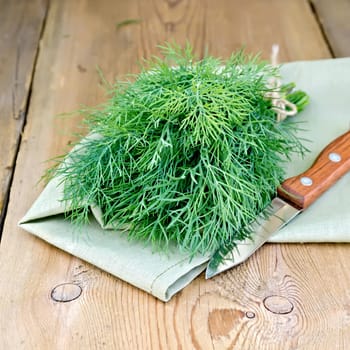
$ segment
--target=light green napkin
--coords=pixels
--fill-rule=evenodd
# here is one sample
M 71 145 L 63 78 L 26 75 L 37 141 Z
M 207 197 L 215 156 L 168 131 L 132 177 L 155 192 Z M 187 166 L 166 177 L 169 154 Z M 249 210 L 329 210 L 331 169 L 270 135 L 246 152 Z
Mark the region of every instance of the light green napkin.
M 294 81 L 299 89 L 306 91 L 310 96 L 310 105 L 295 119 L 306 123 L 302 127 L 308 130 L 299 133 L 299 136 L 311 140 L 305 144 L 312 151 L 303 159 L 296 157 L 287 165 L 287 177 L 296 175 L 306 170 L 313 162 L 323 148 L 334 139 L 350 129 L 350 58 L 337 59 L 303 62 L 297 62 L 286 64 L 282 67 L 282 74 L 286 81 Z M 283 229 L 273 236 L 269 242 L 350 242 L 350 172 L 341 179 L 315 203 Z
M 94 208 L 90 224 L 80 229 L 73 227 L 69 221 L 65 219 L 63 213 L 70 209 L 61 202 L 62 190 L 58 179 L 54 179 L 47 186 L 20 223 L 20 227 L 56 246 L 152 294 L 163 301 L 167 301 L 177 292 L 183 288 L 205 269 L 209 257 L 199 256 L 190 261 L 188 257 L 173 247 L 167 255 L 155 252 L 143 243 L 128 241 L 124 233 L 101 229 L 98 209 Z M 295 175 L 305 170 L 311 165 L 318 154 L 331 140 L 349 130 L 350 124 L 349 104 L 350 100 L 350 59 L 341 59 L 289 63 L 282 66 L 282 74 L 286 82 L 295 81 L 298 88 L 305 90 L 311 96 L 311 103 L 304 112 L 293 118 L 307 122 L 303 126 L 307 131 L 300 132 L 299 136 L 312 141 L 306 145 L 312 151 L 303 159 L 296 158 L 288 165 L 287 176 Z M 350 174 L 347 174 L 330 190 L 304 213 L 270 239 L 270 242 L 350 242 L 350 216 L 349 212 L 350 184 Z

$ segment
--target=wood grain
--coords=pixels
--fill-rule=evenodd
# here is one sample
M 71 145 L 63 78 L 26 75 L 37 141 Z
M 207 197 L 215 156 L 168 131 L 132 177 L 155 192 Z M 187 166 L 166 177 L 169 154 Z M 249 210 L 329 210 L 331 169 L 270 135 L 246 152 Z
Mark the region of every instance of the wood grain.
M 338 180 L 350 170 L 350 130 L 329 144 L 324 149 L 319 155 L 312 166 L 304 172 L 298 175 L 285 180 L 278 189 L 279 196 L 292 204 L 298 208 L 305 209 L 308 207 Z M 305 184 L 303 184 L 302 180 L 309 181 Z
M 327 38 L 329 44 L 335 57 L 346 57 L 350 56 L 350 48 L 349 44 L 350 32 L 350 23 L 349 19 L 350 9 L 350 2 L 347 0 L 337 0 L 333 1 L 325 0 L 311 0 L 317 16 Z
M 20 137 L 26 117 L 26 108 L 35 60 L 39 44 L 40 35 L 44 20 L 47 7 L 47 0 L 41 0 L 28 1 L 24 0 L 12 1 L 0 0 L 0 116 L 0 229 L 2 228 L 11 180 Z
M 331 57 L 319 28 L 307 2 L 302 0 L 280 1 L 185 0 L 149 1 L 75 0 L 51 1 L 36 71 L 28 117 L 21 144 L 0 251 L 0 311 L 5 317 L 0 318 L 0 348 L 9 349 L 284 349 L 337 349 L 350 342 L 350 269 L 349 250 L 346 245 L 266 245 L 250 260 L 237 268 L 208 281 L 201 276 L 166 304 L 112 276 L 77 259 L 16 228 L 16 223 L 39 194 L 43 184 L 34 187 L 47 165 L 42 162 L 70 147 L 72 131 L 77 130 L 79 118 L 55 118 L 56 114 L 74 110 L 82 104 L 93 105 L 104 100 L 104 90 L 100 88 L 96 65 L 100 66 L 108 80 L 137 69 L 136 59 L 156 53 L 156 45 L 172 38 L 183 44 L 188 39 L 194 46 L 197 53 L 202 56 L 207 48 L 211 53 L 226 57 L 230 52 L 246 43 L 249 50 L 261 50 L 264 57 L 268 57 L 271 43 L 280 42 L 283 60 L 326 58 Z M 58 302 L 52 299 L 60 285 L 69 283 L 70 289 L 59 292 Z M 116 25 L 130 19 L 138 19 L 116 29 Z M 76 297 L 77 289 L 72 284 L 82 288 L 81 296 Z

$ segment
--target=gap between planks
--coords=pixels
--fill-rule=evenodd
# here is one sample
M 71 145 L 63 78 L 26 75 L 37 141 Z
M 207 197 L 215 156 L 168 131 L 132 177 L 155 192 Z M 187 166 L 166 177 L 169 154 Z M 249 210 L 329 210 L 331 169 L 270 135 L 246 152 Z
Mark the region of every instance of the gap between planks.
M 40 43 L 42 39 L 45 29 L 47 17 L 50 5 L 50 1 L 48 1 L 46 5 L 45 10 L 40 28 L 33 59 L 32 68 L 29 77 L 30 82 L 28 88 L 27 95 L 24 102 L 24 110 L 22 111 L 18 110 L 18 114 L 23 116 L 22 119 L 22 123 L 18 132 L 12 162 L 12 167 L 11 171 L 9 175 L 8 183 L 5 189 L 4 197 L 2 198 L 3 204 L 1 209 L 0 207 L 0 245 L 4 226 L 8 210 L 8 206 L 10 198 L 10 194 L 16 168 L 17 160 L 22 140 L 22 135 L 26 125 L 28 112 L 30 107 L 30 103 L 32 92 L 32 88 L 37 65 L 37 60 L 39 55 L 40 47 Z
M 325 44 L 326 44 L 332 58 L 335 58 L 336 56 L 333 49 L 331 42 L 327 35 L 324 27 L 320 19 L 320 17 L 318 13 L 316 3 L 315 5 L 314 0 L 306 0 L 310 7 L 312 15 L 313 14 L 316 21 L 319 27 L 321 34 L 323 37 Z

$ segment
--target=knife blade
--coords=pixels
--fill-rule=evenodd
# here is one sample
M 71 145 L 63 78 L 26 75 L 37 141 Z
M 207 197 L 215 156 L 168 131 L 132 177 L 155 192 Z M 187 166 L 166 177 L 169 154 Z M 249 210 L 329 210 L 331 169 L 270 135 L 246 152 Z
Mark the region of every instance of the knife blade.
M 277 196 L 272 201 L 270 206 L 252 224 L 251 229 L 254 233 L 252 239 L 234 243 L 234 248 L 221 257 L 219 263 L 217 263 L 217 252 L 211 257 L 206 270 L 206 279 L 210 278 L 243 262 L 251 256 L 258 249 L 275 233 L 308 207 L 315 201 L 338 180 L 346 173 L 350 170 L 350 130 L 327 145 L 321 152 L 311 167 L 304 172 L 296 176 L 287 179 L 277 188 Z

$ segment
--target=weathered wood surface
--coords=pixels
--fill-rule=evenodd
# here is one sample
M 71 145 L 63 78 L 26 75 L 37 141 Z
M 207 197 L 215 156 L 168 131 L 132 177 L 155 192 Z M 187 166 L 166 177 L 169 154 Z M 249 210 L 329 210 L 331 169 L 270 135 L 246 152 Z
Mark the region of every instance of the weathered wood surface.
M 333 53 L 337 57 L 346 57 L 350 56 L 350 47 L 349 43 L 350 35 L 350 0 L 344 0 L 330 1 L 328 0 L 311 0 L 315 10 L 325 34 L 330 47 Z
M 45 17 L 47 6 L 47 0 L 42 0 L 28 1 L 24 0 L 12 1 L 0 0 L 0 227 L 1 229 L 5 214 L 10 184 L 11 180 L 20 137 L 25 120 L 26 107 L 31 81 L 34 64 L 39 44 L 40 35 Z
M 315 59 L 331 57 L 309 3 L 303 0 L 278 1 L 186 0 L 121 1 L 107 0 L 51 1 L 38 60 L 27 121 L 21 143 L 1 245 L 0 264 L 0 349 L 11 349 L 305 349 L 345 349 L 350 342 L 350 270 L 349 247 L 345 245 L 266 245 L 246 263 L 209 281 L 205 281 L 203 275 L 166 304 L 139 290 L 75 258 L 16 228 L 17 223 L 41 191 L 43 184 L 35 185 L 46 167 L 45 161 L 69 147 L 72 131 L 76 130 L 80 118 L 55 118 L 56 114 L 74 110 L 83 104 L 94 105 L 105 98 L 96 69 L 97 64 L 109 80 L 124 73 L 137 70 L 137 59 L 157 52 L 156 45 L 170 38 L 182 43 L 188 38 L 200 55 L 207 47 L 210 53 L 225 57 L 244 43 L 249 51 L 261 51 L 267 59 L 272 43 L 281 44 L 281 60 Z M 139 19 L 139 22 L 116 28 L 116 24 L 129 19 Z

